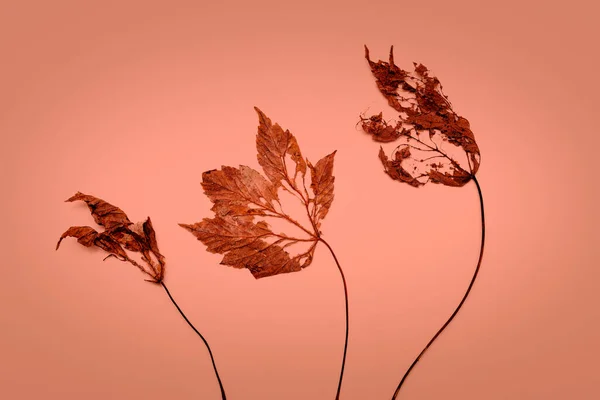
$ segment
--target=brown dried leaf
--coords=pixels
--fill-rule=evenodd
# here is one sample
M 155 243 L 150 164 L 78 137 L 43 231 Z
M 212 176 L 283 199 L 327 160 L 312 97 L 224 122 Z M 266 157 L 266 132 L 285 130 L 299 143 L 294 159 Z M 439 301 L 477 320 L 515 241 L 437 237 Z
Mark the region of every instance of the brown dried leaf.
M 460 187 L 467 183 L 471 179 L 470 175 L 460 175 L 460 173 L 455 172 L 454 174 L 444 173 L 434 170 L 428 172 L 430 180 L 434 183 L 440 183 L 449 186 Z
M 274 211 L 278 196 L 276 188 L 257 171 L 243 165 L 238 169 L 233 167 L 223 166 L 221 170 L 213 170 L 204 172 L 202 176 L 202 185 L 204 192 L 214 204 L 212 210 L 219 215 L 262 215 L 267 211 Z
M 259 125 L 256 141 L 259 163 L 263 168 L 268 180 L 251 168 L 243 166 L 236 168 L 224 166 L 219 170 L 213 170 L 203 173 L 202 186 L 206 195 L 214 204 L 211 209 L 215 214 L 214 218 L 206 218 L 196 224 L 179 224 L 207 246 L 208 252 L 223 254 L 221 264 L 249 270 L 256 279 L 301 270 L 312 262 L 316 245 L 320 238 L 318 227 L 330 208 L 333 200 L 333 153 L 320 160 L 315 167 L 304 160 L 296 140 L 293 135 L 276 124 L 272 124 L 269 118 L 256 107 L 259 119 Z M 305 227 L 282 210 L 277 189 L 287 190 L 303 203 L 312 228 Z M 298 238 L 273 232 L 265 221 L 254 222 L 256 216 L 274 218 L 288 222 L 306 233 L 308 238 Z M 305 243 L 310 247 L 294 256 L 289 255 L 285 248 L 298 243 Z M 314 197 L 310 197 L 304 181 L 308 166 L 311 170 L 311 187 Z M 296 166 L 294 175 L 290 177 L 285 161 L 288 155 Z M 299 174 L 301 178 L 301 184 L 295 181 Z
M 159 251 L 155 232 L 149 216 L 143 224 L 143 231 L 149 248 L 148 250 L 154 254 L 158 261 L 162 269 L 165 263 L 165 259 L 163 255 Z
M 118 242 L 104 232 L 99 233 L 89 226 L 75 226 L 70 228 L 62 234 L 56 246 L 57 251 L 63 239 L 67 237 L 75 237 L 79 243 L 86 247 L 96 246 L 104 250 L 118 258 L 124 260 L 128 256 Z
M 90 247 L 94 245 L 94 242 L 99 233 L 92 228 L 88 226 L 75 226 L 70 228 L 62 234 L 56 246 L 57 251 L 60 245 L 60 244 L 64 238 L 69 237 L 76 237 L 78 242 L 79 243 L 87 247 Z
M 480 153 L 468 121 L 454 112 L 448 98 L 444 95 L 440 81 L 430 73 L 424 65 L 414 63 L 414 73 L 405 72 L 393 63 L 393 45 L 390 51 L 389 62 L 379 61 L 375 63 L 370 59 L 368 49 L 365 45 L 365 55 L 380 91 L 386 98 L 390 106 L 400 113 L 398 123 L 391 125 L 384 121 L 381 113 L 368 118 L 361 118 L 363 130 L 371 135 L 375 141 L 390 142 L 400 138 L 407 139 L 406 149 L 410 148 L 422 152 L 429 152 L 435 156 L 421 159 L 411 157 L 415 171 L 422 170 L 414 176 L 401 166 L 403 160 L 408 161 L 408 157 L 394 155 L 394 161 L 384 161 L 380 153 L 380 158 L 384 164 L 385 170 L 392 178 L 415 186 L 419 186 L 429 181 L 450 186 L 464 186 L 476 173 L 480 164 Z M 466 155 L 466 166 L 461 166 L 455 159 L 433 141 L 433 137 L 440 137 L 443 142 L 447 142 L 462 149 Z M 424 162 L 434 158 L 441 158 L 440 163 L 428 164 Z M 431 143 L 424 143 L 422 133 L 427 133 Z M 441 160 L 446 171 L 442 172 L 437 169 L 442 168 Z M 424 183 L 419 178 L 428 178 Z
M 115 257 L 122 261 L 127 261 L 129 258 L 125 251 L 117 241 L 105 232 L 101 232 L 97 237 L 94 244 L 105 251 L 110 255 Z
M 383 114 L 380 113 L 362 121 L 362 127 L 365 132 L 372 135 L 374 141 L 387 143 L 388 142 L 393 142 L 406 133 L 402 128 L 401 122 L 394 126 L 387 125 L 387 124 L 383 119 Z
M 381 62 L 375 63 L 370 60 L 368 48 L 365 45 L 365 57 L 369 63 L 374 76 L 377 78 L 377 85 L 382 94 L 387 98 L 390 105 L 395 108 L 399 106 L 396 96 L 396 92 L 399 86 L 405 84 L 405 80 L 407 73 L 394 64 L 393 55 L 393 45 L 391 48 L 389 59 L 389 63 L 385 63 Z
M 382 148 L 380 146 L 379 157 L 384 167 L 385 172 L 393 179 L 410 184 L 411 186 L 418 187 L 424 184 L 420 182 L 401 166 L 402 159 L 391 161 L 389 159 Z
M 217 216 L 211 219 L 205 218 L 200 222 L 193 224 L 178 224 L 189 231 L 207 246 L 207 252 L 222 254 L 237 248 L 245 246 L 254 241 L 264 238 L 273 234 L 265 223 L 261 223 L 255 224 L 251 218 L 231 216 Z
M 89 226 L 79 226 L 71 227 L 61 235 L 56 247 L 58 249 L 62 240 L 67 237 L 76 237 L 79 243 L 87 247 L 96 246 L 122 261 L 126 261 L 137 267 L 152 278 L 152 282 L 160 283 L 164 276 L 164 258 L 159 252 L 154 230 L 149 217 L 143 224 L 141 232 L 128 218 L 122 210 L 96 197 L 78 192 L 67 200 L 69 202 L 79 200 L 86 202 L 96 222 L 100 225 L 105 227 L 105 231 L 99 233 Z M 142 253 L 142 259 L 148 266 L 143 266 L 128 256 L 125 250 Z M 152 260 L 151 253 L 158 261 L 158 265 Z
M 333 168 L 334 158 L 336 151 L 319 160 L 315 166 L 309 163 L 309 165 L 311 172 L 311 188 L 314 194 L 313 221 L 317 229 L 320 225 L 320 221 L 325 218 L 334 199 L 334 183 Z
M 288 130 L 283 130 L 277 123 L 273 125 L 268 117 L 259 109 L 255 106 L 255 110 L 259 117 L 259 125 L 256 140 L 258 162 L 262 167 L 267 177 L 269 178 L 276 188 L 280 185 L 282 180 L 286 181 L 292 187 L 297 188 L 295 180 L 299 173 L 304 177 L 307 169 L 307 165 L 302 155 L 296 139 Z M 287 155 L 289 155 L 296 166 L 293 178 L 288 173 L 285 161 Z
M 265 222 L 254 223 L 250 217 L 220 216 L 211 219 L 205 218 L 201 222 L 189 225 L 185 224 L 179 224 L 189 231 L 207 246 L 207 251 L 213 253 L 224 254 L 221 264 L 231 266 L 235 268 L 248 268 L 255 278 L 260 278 L 288 272 L 299 271 L 301 268 L 298 257 L 292 257 L 277 244 L 265 242 L 266 238 L 278 237 L 269 228 Z
M 146 238 L 128 227 L 123 226 L 119 226 L 109 231 L 111 236 L 115 240 L 126 249 L 130 251 L 136 252 L 140 252 L 144 249 L 148 248 Z
M 309 264 L 305 263 L 301 266 L 298 260 L 299 256 L 291 258 L 287 251 L 283 250 L 281 246 L 269 244 L 261 240 L 253 242 L 242 248 L 237 248 L 226 253 L 221 262 L 222 265 L 227 265 L 239 268 L 247 268 L 256 279 L 272 276 L 284 273 L 295 272 L 299 271 Z
M 88 195 L 78 192 L 73 196 L 65 201 L 67 202 L 71 202 L 79 200 L 86 202 L 96 223 L 108 229 L 114 228 L 118 226 L 127 226 L 132 224 L 125 213 L 121 209 L 93 196 Z

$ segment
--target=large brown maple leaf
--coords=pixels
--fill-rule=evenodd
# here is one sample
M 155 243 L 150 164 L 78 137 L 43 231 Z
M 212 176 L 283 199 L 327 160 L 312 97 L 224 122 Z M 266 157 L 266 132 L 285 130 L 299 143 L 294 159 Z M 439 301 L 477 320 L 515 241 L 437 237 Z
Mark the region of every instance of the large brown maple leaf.
M 334 185 L 333 166 L 335 151 L 321 159 L 314 165 L 303 157 L 295 137 L 287 130 L 283 130 L 277 123 L 273 124 L 265 114 L 255 107 L 259 117 L 258 133 L 256 137 L 257 157 L 265 175 L 247 166 L 234 167 L 224 166 L 219 170 L 205 171 L 202 176 L 202 185 L 204 192 L 214 205 L 211 209 L 214 213 L 214 218 L 205 218 L 200 222 L 192 224 L 180 224 L 206 245 L 209 252 L 223 254 L 222 264 L 237 268 L 247 268 L 256 279 L 284 273 L 299 271 L 308 266 L 312 261 L 316 245 L 321 239 L 320 222 L 326 217 L 334 198 Z M 290 192 L 303 205 L 311 225 L 306 227 L 284 212 L 280 200 L 280 190 Z M 265 220 L 269 218 L 282 219 L 302 230 L 307 237 L 299 238 L 274 232 Z M 291 256 L 285 248 L 301 242 L 308 244 L 308 249 Z M 287 160 L 294 166 L 293 171 L 288 170 Z M 308 171 L 310 182 L 308 188 L 306 183 Z M 255 221 L 256 217 L 262 217 L 262 221 Z
M 335 151 L 321 159 L 314 165 L 304 158 L 294 135 L 275 124 L 260 110 L 255 107 L 259 120 L 256 142 L 258 162 L 263 169 L 265 176 L 248 166 L 232 167 L 224 166 L 219 170 L 205 171 L 202 176 L 202 188 L 212 203 L 213 218 L 205 218 L 196 224 L 179 224 L 205 244 L 209 252 L 223 254 L 221 264 L 242 269 L 248 269 L 256 279 L 301 270 L 311 264 L 318 241 L 322 242 L 331 252 L 342 278 L 345 298 L 346 326 L 345 341 L 340 376 L 335 400 L 340 397 L 348 343 L 349 312 L 347 284 L 340 264 L 331 247 L 321 236 L 321 222 L 327 215 L 334 199 L 334 184 L 333 167 Z M 282 209 L 282 191 L 286 192 L 300 202 L 311 226 L 305 226 L 289 215 Z M 303 232 L 305 236 L 301 238 L 275 232 L 267 222 L 268 218 L 286 221 Z M 298 243 L 304 243 L 308 249 L 291 256 L 286 249 Z

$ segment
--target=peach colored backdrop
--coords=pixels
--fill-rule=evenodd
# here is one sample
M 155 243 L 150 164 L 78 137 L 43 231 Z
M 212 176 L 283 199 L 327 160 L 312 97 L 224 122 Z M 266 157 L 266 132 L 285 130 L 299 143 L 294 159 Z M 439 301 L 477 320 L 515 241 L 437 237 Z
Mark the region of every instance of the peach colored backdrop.
M 389 45 L 395 44 L 397 64 L 405 68 L 421 61 L 439 77 L 457 112 L 470 120 L 483 155 L 479 176 L 486 203 L 488 238 L 481 274 L 461 314 L 419 363 L 401 393 L 400 399 L 598 399 L 599 320 L 598 253 L 598 94 L 597 9 L 591 1 L 501 1 L 353 2 L 217 1 L 109 1 L 4 1 L 0 7 L 0 102 L 1 162 L 0 397 L 4 399 L 220 399 L 206 349 L 177 313 L 161 288 L 144 282 L 141 272 L 68 239 L 57 253 L 54 243 L 68 226 L 94 223 L 85 206 L 62 202 L 78 190 L 104 198 L 125 210 L 136 222 L 151 215 L 167 264 L 166 283 L 186 313 L 210 342 L 230 399 L 333 399 L 337 384 L 344 334 L 343 287 L 333 260 L 324 247 L 319 247 L 313 264 L 303 272 L 255 281 L 249 273 L 218 265 L 220 256 L 207 253 L 204 246 L 176 224 L 211 216 L 199 183 L 203 171 L 225 165 L 258 167 L 254 144 L 257 122 L 254 105 L 295 134 L 305 155 L 314 161 L 335 149 L 336 200 L 322 228 L 346 271 L 350 293 L 351 331 L 342 400 L 388 399 L 413 358 L 450 314 L 466 288 L 476 262 L 480 231 L 477 192 L 472 182 L 461 190 L 433 185 L 418 189 L 394 182 L 382 173 L 375 143 L 355 127 L 359 113 L 386 110 L 363 57 L 363 44 L 369 44 L 374 59 L 386 58 Z

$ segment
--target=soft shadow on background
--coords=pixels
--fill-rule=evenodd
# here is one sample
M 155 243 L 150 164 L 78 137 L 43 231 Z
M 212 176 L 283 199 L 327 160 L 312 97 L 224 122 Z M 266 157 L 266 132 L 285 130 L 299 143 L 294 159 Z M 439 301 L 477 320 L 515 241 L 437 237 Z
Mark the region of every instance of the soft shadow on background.
M 599 319 L 597 152 L 598 68 L 596 8 L 589 2 L 388 2 L 165 2 L 108 1 L 91 5 L 76 1 L 22 1 L 0 5 L 0 112 L 1 208 L 0 397 L 7 399 L 219 399 L 219 392 L 205 347 L 181 319 L 161 288 L 146 282 L 138 270 L 66 239 L 58 252 L 53 251 L 58 237 L 68 226 L 94 224 L 85 205 L 63 202 L 77 191 L 96 195 L 122 208 L 136 222 L 151 216 L 167 265 L 166 280 L 174 297 L 212 346 L 229 399 L 330 399 L 335 396 L 344 335 L 343 290 L 334 262 L 324 247 L 318 248 L 314 263 L 302 272 L 255 280 L 249 272 L 218 265 L 220 256 L 207 253 L 203 245 L 177 225 L 210 217 L 210 204 L 200 188 L 201 172 L 225 165 L 258 167 L 254 143 L 257 123 L 254 105 L 295 134 L 304 155 L 314 162 L 335 149 L 336 198 L 322 229 L 346 272 L 350 295 L 350 339 L 342 399 L 389 399 L 406 368 L 460 300 L 476 264 L 480 233 L 477 191 L 472 183 L 459 189 L 432 184 L 418 190 L 387 178 L 377 157 L 378 145 L 355 126 L 360 114 L 384 111 L 392 118 L 363 58 L 363 44 L 370 46 L 372 59 L 385 59 L 393 43 L 397 65 L 410 70 L 413 61 L 424 63 L 441 81 L 457 112 L 469 119 L 483 158 L 478 176 L 486 203 L 487 243 L 480 277 L 460 314 L 416 367 L 401 392 L 400 399 L 600 399 L 597 379 Z

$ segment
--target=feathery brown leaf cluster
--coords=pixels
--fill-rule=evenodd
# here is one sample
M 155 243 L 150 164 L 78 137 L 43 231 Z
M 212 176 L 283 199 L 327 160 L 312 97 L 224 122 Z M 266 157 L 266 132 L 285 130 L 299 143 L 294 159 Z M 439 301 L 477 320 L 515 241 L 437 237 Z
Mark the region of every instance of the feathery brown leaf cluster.
M 478 170 L 480 162 L 480 153 L 469 124 L 468 120 L 456 114 L 443 91 L 440 81 L 435 77 L 430 75 L 429 71 L 424 65 L 414 63 L 414 72 L 410 73 L 401 69 L 393 63 L 393 45 L 390 51 L 389 62 L 380 61 L 376 63 L 370 60 L 368 49 L 365 45 L 365 55 L 380 91 L 386 98 L 390 106 L 400 113 L 397 124 L 388 124 L 380 113 L 369 118 L 361 118 L 363 130 L 372 136 L 373 140 L 384 143 L 399 140 L 406 140 L 395 149 L 391 161 L 381 146 L 379 156 L 386 172 L 391 178 L 417 187 L 423 185 L 429 181 L 450 186 L 464 186 Z M 462 166 L 441 146 L 444 141 L 462 149 L 466 155 L 467 166 Z M 441 138 L 440 144 L 433 141 L 437 137 Z M 416 158 L 414 153 L 425 156 Z M 408 167 L 409 161 L 412 162 L 412 168 Z
M 96 223 L 105 228 L 104 232 L 98 232 L 90 226 L 73 226 L 62 234 L 56 246 L 57 251 L 64 237 L 75 237 L 79 243 L 87 247 L 96 246 L 109 253 L 107 257 L 114 257 L 122 261 L 126 261 L 137 267 L 151 278 L 152 282 L 159 283 L 163 280 L 165 263 L 164 256 L 159 252 L 155 233 L 149 216 L 143 223 L 133 224 L 121 209 L 93 196 L 78 192 L 65 202 L 83 201 L 87 204 Z M 141 259 L 147 266 L 142 265 L 130 258 L 125 250 L 141 253 Z M 153 260 L 152 255 L 157 260 Z
M 212 210 L 215 216 L 194 224 L 180 224 L 206 245 L 209 252 L 223 254 L 222 264 L 237 268 L 247 268 L 256 279 L 284 273 L 299 271 L 311 264 L 317 243 L 320 239 L 321 233 L 319 229 L 331 206 L 334 196 L 334 185 L 333 166 L 335 151 L 313 165 L 303 157 L 295 137 L 287 130 L 283 130 L 277 123 L 273 124 L 263 112 L 255 108 L 259 118 L 258 133 L 256 137 L 257 157 L 266 177 L 248 166 L 232 167 L 224 166 L 219 170 L 205 171 L 202 176 L 202 185 L 204 192 L 213 204 Z M 280 201 L 279 190 L 283 190 L 295 196 L 305 208 L 311 227 L 305 227 L 283 211 Z M 307 238 L 297 238 L 281 233 L 275 233 L 266 221 L 255 221 L 255 217 L 274 218 L 284 220 L 300 229 L 306 234 Z M 307 250 L 292 256 L 285 249 L 302 241 L 309 246 Z M 307 172 L 310 172 L 310 189 L 306 188 Z M 293 167 L 293 171 L 288 171 L 287 159 Z

